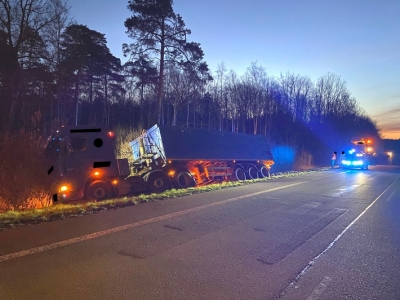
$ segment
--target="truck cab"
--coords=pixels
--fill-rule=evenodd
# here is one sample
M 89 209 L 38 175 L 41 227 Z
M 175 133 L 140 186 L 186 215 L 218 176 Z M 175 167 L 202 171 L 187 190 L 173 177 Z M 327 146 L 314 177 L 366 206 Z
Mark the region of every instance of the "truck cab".
M 101 199 L 109 198 L 115 195 L 115 189 L 119 182 L 120 177 L 129 175 L 129 169 L 127 161 L 119 161 L 115 159 L 114 150 L 114 133 L 106 128 L 99 126 L 80 126 L 78 127 L 62 127 L 56 130 L 48 139 L 45 150 L 45 154 L 50 163 L 48 171 L 48 175 L 52 177 L 53 184 L 51 190 L 54 202 L 59 201 L 61 196 L 64 201 L 75 199 L 90 198 Z

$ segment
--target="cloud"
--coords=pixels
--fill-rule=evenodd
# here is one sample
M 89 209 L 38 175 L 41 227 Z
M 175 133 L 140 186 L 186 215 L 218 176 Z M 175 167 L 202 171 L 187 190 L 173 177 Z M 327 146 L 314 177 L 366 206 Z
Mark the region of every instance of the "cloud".
M 384 138 L 396 139 L 400 139 L 400 108 L 395 108 L 393 109 L 387 110 L 380 113 L 372 116 L 373 119 L 377 121 L 377 124 L 380 129 L 382 134 Z
M 400 108 L 396 108 L 396 109 L 387 110 L 380 113 L 372 116 L 373 119 L 377 119 L 380 123 L 381 122 L 385 123 L 385 121 L 390 120 L 395 120 L 398 122 L 400 122 Z
M 382 134 L 381 135 L 383 139 L 392 139 L 396 140 L 400 139 L 400 130 L 395 130 L 393 131 L 382 131 Z

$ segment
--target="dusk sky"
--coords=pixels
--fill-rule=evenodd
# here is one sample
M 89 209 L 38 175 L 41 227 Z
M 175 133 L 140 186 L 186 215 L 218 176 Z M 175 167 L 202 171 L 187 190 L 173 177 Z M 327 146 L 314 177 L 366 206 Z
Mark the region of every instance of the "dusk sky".
M 228 70 L 233 70 L 239 75 L 243 75 L 253 61 L 264 67 L 269 76 L 276 76 L 288 72 L 308 76 L 313 82 L 330 72 L 341 76 L 347 83 L 349 89 L 360 105 L 382 130 L 384 138 L 400 139 L 400 0 L 250 0 L 246 1 L 228 0 L 174 0 L 173 10 L 182 16 L 187 28 L 191 29 L 190 40 L 200 43 L 210 70 L 214 73 L 222 62 Z M 122 44 L 131 42 L 125 32 L 124 21 L 131 15 L 127 7 L 128 0 L 105 0 L 87 1 L 69 0 L 71 17 L 78 23 L 104 34 L 111 52 L 125 62 L 122 52 Z

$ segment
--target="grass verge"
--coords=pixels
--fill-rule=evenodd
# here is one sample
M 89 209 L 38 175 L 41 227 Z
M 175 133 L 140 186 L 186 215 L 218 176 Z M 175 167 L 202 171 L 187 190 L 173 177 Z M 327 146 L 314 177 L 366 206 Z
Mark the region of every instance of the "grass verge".
M 300 171 L 282 172 L 274 174 L 268 178 L 252 180 L 248 180 L 240 182 L 226 182 L 211 184 L 203 186 L 185 189 L 173 189 L 160 194 L 144 194 L 136 196 L 123 197 L 97 202 L 89 202 L 69 204 L 57 204 L 52 206 L 39 209 L 31 209 L 20 211 L 14 211 L 0 212 L 0 230 L 15 228 L 21 226 L 30 225 L 80 216 L 100 212 L 107 210 L 137 205 L 144 203 L 157 201 L 200 193 L 232 187 L 245 185 L 272 180 L 280 178 L 291 177 L 325 170 L 328 168 L 319 168 L 306 171 Z

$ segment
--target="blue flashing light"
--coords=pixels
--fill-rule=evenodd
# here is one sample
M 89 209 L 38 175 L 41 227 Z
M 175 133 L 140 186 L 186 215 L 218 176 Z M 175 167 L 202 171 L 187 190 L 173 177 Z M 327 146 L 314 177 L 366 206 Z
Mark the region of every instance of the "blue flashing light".
M 352 149 L 349 151 L 349 154 L 353 154 L 355 151 L 356 150 Z
M 354 161 L 351 163 L 355 166 L 360 166 L 364 164 L 363 161 L 357 160 L 359 161 Z
M 342 164 L 348 166 L 360 166 L 364 165 L 364 162 L 361 160 L 352 161 L 346 160 L 342 160 Z

